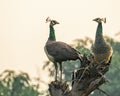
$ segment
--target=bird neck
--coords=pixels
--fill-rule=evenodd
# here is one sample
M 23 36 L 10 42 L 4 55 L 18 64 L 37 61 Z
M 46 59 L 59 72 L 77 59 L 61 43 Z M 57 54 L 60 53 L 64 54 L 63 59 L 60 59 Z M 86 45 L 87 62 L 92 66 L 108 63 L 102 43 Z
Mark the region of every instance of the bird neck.
M 53 26 L 50 25 L 50 31 L 48 40 L 50 40 L 55 41 L 56 39 L 55 35 L 55 31 L 53 27 Z
M 98 23 L 98 26 L 96 32 L 96 39 L 95 37 L 96 40 L 95 41 L 96 43 L 101 42 L 105 39 L 103 39 L 102 30 L 102 23 Z

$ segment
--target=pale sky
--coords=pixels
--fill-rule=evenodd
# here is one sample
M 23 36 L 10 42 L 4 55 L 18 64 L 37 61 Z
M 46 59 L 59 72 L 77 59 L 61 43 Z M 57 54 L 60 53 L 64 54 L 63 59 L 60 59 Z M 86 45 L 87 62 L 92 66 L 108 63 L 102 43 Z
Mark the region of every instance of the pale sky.
M 120 31 L 120 12 L 119 14 L 120 6 L 120 0 L 0 0 L 0 72 L 6 69 L 21 70 L 25 72 L 27 72 L 33 77 L 37 75 L 37 73 L 36 69 L 42 67 L 44 63 L 44 61 L 48 60 L 44 52 L 44 46 L 49 34 L 49 24 L 45 24 L 45 20 L 48 16 L 58 21 L 60 24 L 55 26 L 57 40 L 62 41 L 68 43 L 72 43 L 73 40 L 77 38 L 83 38 L 87 36 L 88 36 L 94 39 L 95 31 L 96 31 L 97 23 L 96 23 L 91 20 L 97 17 L 106 17 L 107 19 L 107 23 L 103 25 L 104 31 L 104 35 L 112 36 L 119 31 Z M 43 78 L 44 78 L 48 77 L 44 74 Z M 43 71 L 40 71 L 41 75 Z

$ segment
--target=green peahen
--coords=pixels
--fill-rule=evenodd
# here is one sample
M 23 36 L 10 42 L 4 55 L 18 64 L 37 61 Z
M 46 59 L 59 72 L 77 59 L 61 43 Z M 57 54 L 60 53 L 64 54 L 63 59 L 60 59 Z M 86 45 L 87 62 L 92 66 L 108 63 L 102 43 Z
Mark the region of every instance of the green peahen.
M 92 46 L 92 51 L 94 56 L 94 60 L 96 63 L 100 63 L 105 62 L 103 63 L 108 64 L 112 56 L 113 51 L 111 45 L 104 40 L 103 33 L 102 24 L 102 20 L 105 24 L 106 22 L 106 18 L 96 18 L 92 21 L 96 21 L 98 24 L 96 32 L 96 35 L 94 44 Z
M 54 28 L 53 26 L 57 24 L 59 24 L 56 20 L 52 20 L 48 17 L 46 20 L 46 22 L 50 22 L 49 29 L 50 27 L 50 30 L 49 37 L 44 48 L 45 50 L 45 52 L 49 60 L 53 62 L 55 67 L 56 72 L 55 76 L 55 80 L 57 80 L 57 74 L 58 68 L 57 63 L 59 63 L 60 67 L 60 72 L 61 72 L 60 76 L 60 80 L 62 80 L 62 62 L 65 61 L 70 60 L 74 60 L 78 59 L 81 60 L 80 55 L 80 53 L 76 50 L 67 44 L 63 42 L 56 41 L 55 32 Z

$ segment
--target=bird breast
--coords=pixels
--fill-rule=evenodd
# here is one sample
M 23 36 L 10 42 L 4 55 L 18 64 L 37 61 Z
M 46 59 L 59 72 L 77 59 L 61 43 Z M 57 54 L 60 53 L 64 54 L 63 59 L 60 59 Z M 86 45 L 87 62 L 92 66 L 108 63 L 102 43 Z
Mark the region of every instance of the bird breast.
M 93 50 L 94 56 L 95 63 L 96 62 L 100 62 L 98 63 L 103 62 L 108 63 L 111 57 L 113 52 L 112 47 L 110 47 L 105 49 L 103 48 L 100 52 L 96 52 L 96 50 Z M 102 52 L 102 50 L 103 50 L 103 51 Z
M 47 56 L 50 61 L 54 62 L 54 60 L 53 56 L 51 56 L 48 52 L 46 48 L 46 47 L 45 45 L 44 50 Z

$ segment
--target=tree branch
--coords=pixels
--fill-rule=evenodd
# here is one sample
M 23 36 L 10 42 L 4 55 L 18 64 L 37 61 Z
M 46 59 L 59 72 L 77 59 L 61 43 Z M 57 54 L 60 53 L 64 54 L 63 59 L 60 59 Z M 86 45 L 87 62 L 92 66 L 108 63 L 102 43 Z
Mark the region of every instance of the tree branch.
M 69 85 L 66 82 L 64 83 L 58 81 L 54 81 L 49 84 L 49 91 L 51 96 L 87 96 L 93 91 L 99 88 L 99 86 L 100 86 L 106 82 L 107 82 L 107 81 L 104 75 L 109 69 L 109 67 L 111 60 L 110 61 L 108 64 L 104 64 L 104 61 L 100 63 L 94 63 L 92 57 L 89 57 L 84 55 L 82 58 L 82 60 L 80 68 L 72 73 L 72 87 L 70 91 Z

